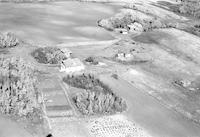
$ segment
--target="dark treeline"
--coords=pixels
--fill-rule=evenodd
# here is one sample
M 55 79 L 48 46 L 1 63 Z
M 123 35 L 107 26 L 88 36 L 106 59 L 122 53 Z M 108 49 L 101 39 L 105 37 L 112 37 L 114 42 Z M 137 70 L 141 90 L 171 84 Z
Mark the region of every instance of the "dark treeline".
M 34 113 L 36 109 L 38 112 L 41 108 L 40 104 L 41 94 L 38 89 L 37 86 L 37 80 L 34 73 L 34 69 L 20 58 L 10 58 L 4 59 L 6 58 L 0 58 L 0 112 L 4 114 L 14 115 L 19 116 L 27 116 Z
M 39 63 L 50 64 L 57 64 L 61 62 L 66 59 L 68 58 L 66 56 L 59 48 L 55 47 L 45 47 L 43 48 L 39 48 L 32 52 L 31 54 Z
M 19 41 L 14 34 L 13 34 L 9 32 L 8 33 L 2 34 L 0 32 L 0 48 L 4 48 L 13 47 L 19 45 Z
M 83 91 L 76 94 L 73 98 L 73 100 L 76 106 L 81 113 L 85 115 L 101 114 L 105 114 L 106 113 L 110 114 L 118 112 L 122 112 L 122 111 L 126 110 L 127 106 L 125 101 L 120 97 L 117 96 L 108 86 L 103 83 L 98 79 L 97 79 L 93 76 L 89 74 L 90 75 L 86 75 L 82 74 L 84 75 L 72 76 L 67 76 L 63 78 L 64 82 L 65 82 L 71 86 L 84 89 Z

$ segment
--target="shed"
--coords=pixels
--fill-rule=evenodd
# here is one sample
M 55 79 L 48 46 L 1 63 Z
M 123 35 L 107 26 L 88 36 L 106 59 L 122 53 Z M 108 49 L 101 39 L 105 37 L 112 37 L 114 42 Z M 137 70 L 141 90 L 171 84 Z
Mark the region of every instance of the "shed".
M 68 59 L 63 61 L 61 64 L 60 72 L 61 71 L 62 72 L 71 73 L 80 71 L 85 69 L 85 68 L 84 64 L 79 60 L 81 59 L 75 58 L 73 59 L 69 58 Z

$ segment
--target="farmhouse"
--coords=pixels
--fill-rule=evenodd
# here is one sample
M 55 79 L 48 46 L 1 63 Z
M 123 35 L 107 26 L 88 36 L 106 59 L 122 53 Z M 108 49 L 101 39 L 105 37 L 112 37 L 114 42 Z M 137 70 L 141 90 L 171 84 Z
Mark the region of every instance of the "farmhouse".
M 115 32 L 123 34 L 128 34 L 128 33 L 127 29 L 119 28 L 115 28 Z
M 129 61 L 133 59 L 133 55 L 129 53 L 118 53 L 117 55 L 116 53 L 116 57 L 115 55 L 116 59 L 123 61 Z
M 69 49 L 65 48 L 61 48 L 61 50 L 65 55 L 68 59 L 72 54 L 72 53 Z
M 60 72 L 61 71 L 62 72 L 71 73 L 80 71 L 85 69 L 85 67 L 83 63 L 77 58 L 72 59 L 70 58 L 66 59 L 68 60 L 64 60 L 61 64 Z
M 143 30 L 144 32 L 143 27 L 140 23 L 135 22 L 130 25 L 128 25 L 130 33 L 131 32 L 143 32 Z

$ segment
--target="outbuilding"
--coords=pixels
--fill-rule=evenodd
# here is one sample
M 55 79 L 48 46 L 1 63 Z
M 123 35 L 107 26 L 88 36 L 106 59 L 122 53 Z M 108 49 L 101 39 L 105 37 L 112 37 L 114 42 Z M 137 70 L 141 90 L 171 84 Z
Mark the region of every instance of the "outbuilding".
M 72 53 L 68 48 L 61 48 L 61 52 L 63 52 L 67 58 L 71 57 Z
M 73 58 L 69 58 L 65 60 L 61 63 L 61 66 L 60 71 L 62 72 L 71 73 L 80 71 L 85 69 L 85 68 L 84 64 L 79 60 L 81 59 L 75 58 L 71 59 Z

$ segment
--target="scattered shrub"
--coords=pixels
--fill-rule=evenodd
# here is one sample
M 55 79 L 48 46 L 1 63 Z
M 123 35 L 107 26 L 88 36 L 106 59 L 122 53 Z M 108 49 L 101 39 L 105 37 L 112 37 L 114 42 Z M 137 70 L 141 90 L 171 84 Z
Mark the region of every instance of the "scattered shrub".
M 65 82 L 71 86 L 79 88 L 85 89 L 85 90 L 76 94 L 73 98 L 73 100 L 76 106 L 80 112 L 84 115 L 102 114 L 107 113 L 111 114 L 112 113 L 121 112 L 125 110 L 127 106 L 126 107 L 126 102 L 121 98 L 116 95 L 108 86 L 103 83 L 98 79 L 94 78 L 95 77 L 90 75 L 86 75 L 82 74 L 84 75 L 74 76 L 68 76 L 63 78 L 64 82 Z
M 15 35 L 9 32 L 5 34 L 0 34 L 0 48 L 4 48 L 17 46 L 19 43 L 19 42 Z
M 113 79 L 118 79 L 118 75 L 117 74 L 112 74 L 111 77 L 115 78 Z
M 67 59 L 66 55 L 58 48 L 54 47 L 43 47 L 45 48 L 40 48 L 36 49 L 33 53 L 32 51 L 32 55 L 39 63 L 50 64 L 57 64 L 61 62 L 66 59 Z
M 10 58 L 6 59 L 4 58 L 0 58 L 0 112 L 4 114 L 7 114 L 21 116 L 26 116 L 29 114 L 33 113 L 35 109 L 40 109 L 40 103 L 39 99 L 41 99 L 41 94 L 37 88 L 37 80 L 35 76 L 34 75 L 34 69 L 28 64 L 21 59 L 19 58 Z
M 93 76 L 89 74 L 88 75 L 84 74 L 83 75 L 73 76 L 73 75 L 71 76 L 67 75 L 67 76 L 63 78 L 63 81 L 71 86 L 78 88 L 80 88 L 88 90 L 99 90 L 101 87 L 101 92 L 110 93 L 112 93 L 112 91 L 108 86 L 104 84 L 98 79 L 97 79 Z
M 85 59 L 85 61 L 91 64 L 96 65 L 98 64 L 98 62 L 96 58 L 94 57 L 89 57 Z

